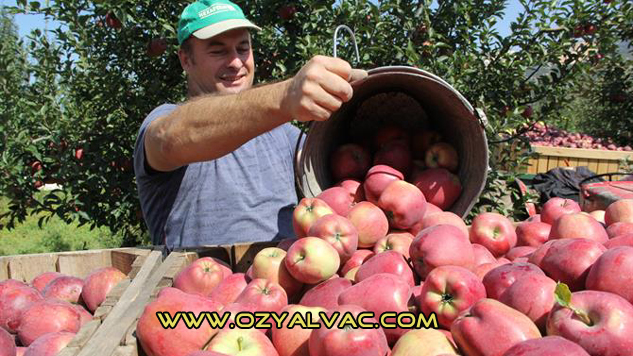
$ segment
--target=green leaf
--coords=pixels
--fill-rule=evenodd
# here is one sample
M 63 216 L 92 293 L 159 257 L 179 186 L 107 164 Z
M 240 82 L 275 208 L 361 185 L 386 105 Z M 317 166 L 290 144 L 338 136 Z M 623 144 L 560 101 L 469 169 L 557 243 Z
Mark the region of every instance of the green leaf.
M 564 307 L 570 307 L 571 299 L 572 294 L 568 286 L 564 283 L 558 282 L 555 289 L 555 298 L 558 304 Z

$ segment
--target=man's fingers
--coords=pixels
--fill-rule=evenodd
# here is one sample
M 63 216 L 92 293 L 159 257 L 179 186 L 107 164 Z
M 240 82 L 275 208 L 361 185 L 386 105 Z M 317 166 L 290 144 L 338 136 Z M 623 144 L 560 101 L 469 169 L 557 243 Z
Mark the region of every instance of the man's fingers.
M 368 76 L 368 72 L 366 70 L 360 69 L 352 69 L 351 74 L 351 78 L 349 81 L 351 82 L 362 79 L 366 78 Z
M 347 102 L 351 99 L 353 92 L 351 85 L 347 81 L 335 74 L 327 71 L 325 71 L 322 78 L 320 82 L 320 86 L 329 94 L 335 96 L 343 102 Z
M 348 82 L 350 80 L 352 69 L 349 63 L 339 58 L 329 57 L 324 57 L 315 57 L 327 70 L 334 73 Z

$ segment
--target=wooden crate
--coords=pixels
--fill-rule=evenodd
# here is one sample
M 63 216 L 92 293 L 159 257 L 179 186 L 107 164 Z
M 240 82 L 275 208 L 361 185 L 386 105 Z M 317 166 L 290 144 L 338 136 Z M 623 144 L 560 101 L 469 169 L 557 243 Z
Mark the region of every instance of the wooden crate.
M 200 257 L 212 257 L 217 258 L 229 264 L 234 272 L 245 272 L 250 266 L 256 254 L 263 248 L 276 246 L 278 242 L 262 242 L 258 243 L 216 246 L 206 246 L 172 251 L 151 276 L 147 279 L 139 290 L 136 299 L 129 304 L 127 309 L 116 314 L 112 313 L 110 317 L 104 321 L 103 325 L 85 345 L 76 356 L 91 356 L 95 355 L 108 356 L 145 356 L 135 334 L 137 323 L 146 305 L 155 299 L 161 289 L 172 286 L 174 278 L 181 269 Z M 58 356 L 71 356 L 63 353 Z
M 633 152 L 590 149 L 580 149 L 557 147 L 553 147 L 533 146 L 533 149 L 539 156 L 528 161 L 527 174 L 533 174 L 544 173 L 554 168 L 561 167 L 573 167 L 586 166 L 590 170 L 598 174 L 619 172 L 619 163 L 627 158 L 633 161 Z
M 72 356 L 76 355 L 105 322 L 112 313 L 123 308 L 136 297 L 135 286 L 141 285 L 158 266 L 162 259 L 162 252 L 136 248 L 120 248 L 118 249 L 107 249 L 52 253 L 4 256 L 0 257 L 0 280 L 14 279 L 29 283 L 36 276 L 44 272 L 57 272 L 81 278 L 85 278 L 90 272 L 96 269 L 106 267 L 114 267 L 125 273 L 128 277 L 116 285 L 93 315 L 93 319 L 82 327 L 70 343 L 59 355 Z

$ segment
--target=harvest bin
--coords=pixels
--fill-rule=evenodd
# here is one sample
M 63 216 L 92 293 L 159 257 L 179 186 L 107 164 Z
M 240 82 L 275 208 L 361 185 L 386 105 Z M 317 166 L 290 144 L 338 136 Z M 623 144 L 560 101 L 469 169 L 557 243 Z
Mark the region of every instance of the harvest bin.
M 458 175 L 462 185 L 462 194 L 449 210 L 463 218 L 472 209 L 484 187 L 488 168 L 488 147 L 483 124 L 484 118 L 479 115 L 462 95 L 439 77 L 419 69 L 411 67 L 394 66 L 377 68 L 369 71 L 368 77 L 353 83 L 354 96 L 327 120 L 322 122 L 313 122 L 310 127 L 302 151 L 297 150 L 295 176 L 299 193 L 305 197 L 314 197 L 335 184 L 329 173 L 329 158 L 334 149 L 343 143 L 368 136 L 375 132 L 380 124 L 395 121 L 405 129 L 416 130 L 431 128 L 440 132 L 445 140 L 456 149 L 460 159 Z M 350 137 L 349 132 L 353 132 L 354 137 Z M 368 105 L 372 109 L 365 109 Z
M 277 246 L 278 241 L 231 245 L 210 246 L 182 249 L 177 249 L 171 252 L 155 271 L 144 281 L 143 286 L 139 289 L 137 298 L 127 305 L 127 309 L 122 313 L 118 314 L 116 319 L 109 320 L 108 328 L 100 328 L 84 347 L 78 355 L 83 356 L 95 355 L 106 356 L 142 356 L 146 355 L 143 351 L 136 337 L 136 325 L 146 305 L 155 299 L 161 289 L 172 286 L 174 277 L 184 267 L 200 257 L 213 257 L 228 263 L 234 272 L 245 272 L 250 266 L 256 254 L 264 248 Z
M 137 248 L 119 248 L 117 249 L 104 249 L 69 252 L 34 254 L 4 256 L 0 257 L 0 280 L 15 279 L 28 283 L 39 274 L 46 272 L 57 272 L 76 277 L 84 278 L 95 269 L 106 267 L 114 267 L 125 273 L 128 277 L 115 286 L 107 296 L 105 300 L 94 312 L 93 319 L 82 327 L 67 347 L 60 352 L 59 356 L 75 356 L 102 326 L 107 328 L 107 323 L 116 318 L 137 295 L 138 286 L 144 282 L 161 262 L 161 252 Z
M 585 166 L 596 174 L 615 173 L 620 171 L 619 162 L 628 159 L 633 161 L 633 152 L 590 149 L 579 149 L 560 147 L 555 147 L 533 146 L 532 149 L 537 153 L 537 157 L 529 160 L 525 171 L 530 174 L 544 173 L 554 168 L 561 167 L 574 167 Z

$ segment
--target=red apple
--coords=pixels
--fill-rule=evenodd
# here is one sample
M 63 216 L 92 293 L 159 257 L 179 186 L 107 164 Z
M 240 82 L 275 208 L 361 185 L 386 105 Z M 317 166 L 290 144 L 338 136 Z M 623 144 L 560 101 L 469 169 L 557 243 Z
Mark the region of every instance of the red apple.
M 72 332 L 52 332 L 42 336 L 33 342 L 25 351 L 24 356 L 54 356 L 59 354 L 71 341 L 75 337 L 76 333 Z
M 322 282 L 309 290 L 304 294 L 299 303 L 301 305 L 309 307 L 321 307 L 327 309 L 332 309 L 338 306 L 338 297 L 343 291 L 352 286 L 352 282 L 346 278 L 336 277 Z
M 529 246 L 538 247 L 544 243 L 549 239 L 549 235 L 551 230 L 551 225 L 546 223 L 534 221 L 527 221 L 521 223 L 516 227 L 517 243 L 518 246 Z
M 542 269 L 547 275 L 553 279 L 567 284 L 572 291 L 578 291 L 584 289 L 586 278 L 592 265 L 603 253 L 607 249 L 603 245 L 593 240 L 572 238 L 558 240 L 552 244 L 542 260 L 540 265 Z
M 58 277 L 65 276 L 64 274 L 57 272 L 44 272 L 35 277 L 30 283 L 31 287 L 32 286 L 40 292 L 42 292 L 44 288 L 49 282 Z
M 506 252 L 505 258 L 506 258 L 511 261 L 514 262 L 519 258 L 525 258 L 525 262 L 527 262 L 527 260 L 530 254 L 534 252 L 537 248 L 536 247 L 528 246 L 519 246 L 512 248 L 507 254 Z
M 233 273 L 233 274 L 223 279 L 218 285 L 209 295 L 208 298 L 221 304 L 224 306 L 234 303 L 237 298 L 246 287 L 252 278 L 247 277 L 245 273 Z
M 407 232 L 402 232 L 398 233 L 391 233 L 381 239 L 377 241 L 373 249 L 376 254 L 387 251 L 395 251 L 401 254 L 408 260 L 410 257 L 409 252 L 410 246 L 413 240 L 413 235 Z
M 527 315 L 541 330 L 545 331 L 546 321 L 550 311 L 554 305 L 555 301 L 555 297 L 554 292 L 556 288 L 556 282 L 549 277 L 539 274 L 533 273 L 529 273 L 521 276 L 504 291 L 499 297 L 499 301 Z
M 386 236 L 389 229 L 389 222 L 384 212 L 377 206 L 370 202 L 365 201 L 357 204 L 352 208 L 347 217 L 357 229 L 358 233 L 358 248 L 372 248 L 378 240 Z
M 479 214 L 473 219 L 470 231 L 470 242 L 480 244 L 489 249 L 494 256 L 498 257 L 503 255 L 516 245 L 517 239 L 515 229 L 511 221 L 504 216 L 497 213 L 488 212 Z
M 231 271 L 221 263 L 211 257 L 203 257 L 196 260 L 184 268 L 175 276 L 173 286 L 176 288 L 188 293 L 197 293 L 203 296 L 208 296 L 217 285 L 227 276 L 231 274 Z
M 395 251 L 389 251 L 377 254 L 369 259 L 360 266 L 355 276 L 355 281 L 360 282 L 378 273 L 388 273 L 399 277 L 412 287 L 415 285 L 415 279 L 412 271 L 403 255 Z
M 390 183 L 380 195 L 377 204 L 385 213 L 388 219 L 390 228 L 407 230 L 423 218 L 426 208 L 426 199 L 420 190 L 415 186 L 408 182 L 399 180 Z
M 386 124 L 378 129 L 375 134 L 372 141 L 372 146 L 375 150 L 379 150 L 389 143 L 396 142 L 402 143 L 408 145 L 410 141 L 410 136 L 408 132 L 401 127 L 397 125 L 391 124 Z
M 445 224 L 452 225 L 458 228 L 463 231 L 466 236 L 469 236 L 469 230 L 467 226 L 463 220 L 459 216 L 452 212 L 448 211 L 444 211 L 429 215 L 425 215 L 422 221 L 422 228 L 425 229 L 425 228 L 441 224 Z
M 608 236 L 604 227 L 596 220 L 588 214 L 578 213 L 572 213 L 563 215 L 556 219 L 552 225 L 549 239 L 579 238 L 583 238 L 596 241 L 602 244 L 608 240 Z
M 432 168 L 445 168 L 452 172 L 456 172 L 459 165 L 459 159 L 458 154 L 454 147 L 447 143 L 443 142 L 439 142 L 434 144 L 426 151 L 425 158 L 425 162 L 427 167 Z
M 267 310 L 261 310 L 261 306 L 251 303 L 242 302 L 240 303 L 232 303 L 225 306 L 221 311 L 222 314 L 227 313 L 229 316 L 224 326 L 221 330 L 231 329 L 230 324 L 236 324 L 237 314 L 244 312 L 253 314 L 253 313 L 261 311 L 268 312 Z M 259 331 L 265 334 L 271 330 L 268 328 L 260 328 Z M 268 323 L 272 323 L 272 319 L 269 318 Z M 259 321 L 261 318 L 254 318 Z
M 404 180 L 404 176 L 402 172 L 400 172 L 393 168 L 385 165 L 377 165 L 370 168 L 364 179 L 363 186 L 365 198 L 369 202 L 376 203 L 384 189 L 392 182 L 396 180 Z
M 252 304 L 258 307 L 258 311 L 275 312 L 279 312 L 284 306 L 288 305 L 288 298 L 284 289 L 277 283 L 264 279 L 253 279 L 236 299 L 235 303 Z
M 437 225 L 422 230 L 414 239 L 410 247 L 410 254 L 412 263 L 415 270 L 420 277 L 424 279 L 434 268 L 447 265 L 460 266 L 469 269 L 474 268 L 474 250 L 468 239 L 461 230 L 454 226 L 450 225 Z
M 399 141 L 392 141 L 384 145 L 374 154 L 373 165 L 385 165 L 393 168 L 402 173 L 406 178 L 409 174 L 412 167 L 412 158 L 408 143 Z
M 477 244 L 472 244 L 474 255 L 474 261 L 473 266 L 477 266 L 488 263 L 494 263 L 498 261 L 496 259 L 488 249 L 481 245 Z
M 371 158 L 370 154 L 366 149 L 359 145 L 351 143 L 347 143 L 337 148 L 332 154 L 330 161 L 330 167 L 333 180 L 338 181 L 351 178 L 362 179 L 369 169 L 371 164 Z
M 444 168 L 430 168 L 412 177 L 411 182 L 421 190 L 428 202 L 432 203 L 442 210 L 448 210 L 459 197 L 462 189 L 461 183 L 458 177 Z
M 622 235 L 613 238 L 606 242 L 604 245 L 607 249 L 610 249 L 619 246 L 633 246 L 633 233 Z
M 0 328 L 0 356 L 15 356 L 17 351 L 16 350 L 16 346 L 14 341 L 14 337 L 8 332 L 2 328 Z
M 156 57 L 160 56 L 166 51 L 167 47 L 167 43 L 166 39 L 162 38 L 155 38 L 150 41 L 147 48 L 147 52 L 148 56 L 152 57 Z
M 489 271 L 483 278 L 483 283 L 486 289 L 487 295 L 488 298 L 499 299 L 502 294 L 517 280 L 526 275 L 532 274 L 545 275 L 542 270 L 535 265 L 530 263 L 516 262 L 517 263 L 504 264 Z
M 542 222 L 552 225 L 556 219 L 565 214 L 578 213 L 582 210 L 579 205 L 576 201 L 569 199 L 564 199 L 559 197 L 555 197 L 549 199 L 543 206 L 541 212 L 541 218 Z
M 424 282 L 420 298 L 418 299 L 422 304 L 418 306 L 427 316 L 434 312 L 437 316 L 438 322 L 442 327 L 449 328 L 453 322 L 461 312 L 467 309 L 478 300 L 486 297 L 486 290 L 483 284 L 476 275 L 469 270 L 458 266 L 441 266 L 432 270 L 428 275 Z
M 53 298 L 69 302 L 70 303 L 79 303 L 81 299 L 82 291 L 84 284 L 84 280 L 78 277 L 66 276 L 61 276 L 49 282 L 42 292 L 43 298 Z
M 353 199 L 351 200 L 355 203 L 365 200 L 364 191 L 362 184 L 359 180 L 353 179 L 346 179 L 336 184 L 336 187 L 341 187 L 345 189 Z
M 341 275 L 345 275 L 350 270 L 359 266 L 371 257 L 376 254 L 371 250 L 364 249 L 360 249 L 355 252 L 349 260 L 341 267 L 340 272 Z
M 293 228 L 297 238 L 306 237 L 309 230 L 313 223 L 321 217 L 330 214 L 335 214 L 334 210 L 326 203 L 322 200 L 317 198 L 302 198 L 298 205 L 295 208 L 293 212 Z
M 34 304 L 42 299 L 41 294 L 35 289 L 21 282 L 10 280 L 2 281 L 2 285 L 0 288 L 0 326 L 11 333 L 16 333 L 16 328 L 22 313 Z
M 328 279 L 334 275 L 338 270 L 340 266 L 340 260 L 338 252 L 331 244 L 324 240 L 317 237 L 305 237 L 294 243 L 289 249 L 285 259 L 285 265 L 292 276 L 299 281 L 310 284 L 315 284 Z
M 276 325 L 273 325 L 271 338 L 274 346 L 280 356 L 310 356 L 309 347 L 308 342 L 313 329 L 300 327 L 300 324 L 293 325 L 293 329 L 287 328 L 295 313 L 301 314 L 305 321 L 309 313 L 311 322 L 318 324 L 320 321 L 320 317 L 319 312 L 326 312 L 326 308 L 316 307 L 310 307 L 299 305 L 288 305 L 281 310 L 281 312 L 288 312 L 288 316 L 283 322 L 281 328 L 277 328 Z
M 258 252 L 253 260 L 252 278 L 257 279 L 261 278 L 269 280 L 278 284 L 284 289 L 288 297 L 292 300 L 303 289 L 303 283 L 295 279 L 290 273 L 287 268 L 284 260 L 287 255 L 286 251 L 275 247 L 269 247 L 263 249 Z
M 544 243 L 544 244 L 537 248 L 537 250 L 532 253 L 528 259 L 528 262 L 540 267 L 542 262 L 542 260 L 553 243 L 557 241 L 558 240 L 552 240 Z
M 319 218 L 311 227 L 308 233 L 309 236 L 321 238 L 333 246 L 339 255 L 341 263 L 345 263 L 353 254 L 357 250 L 358 244 L 358 231 L 352 222 L 343 216 L 331 214 Z
M 280 7 L 278 11 L 278 14 L 281 19 L 287 21 L 292 19 L 295 15 L 297 11 L 296 7 L 293 5 L 285 5 L 281 7 Z
M 633 223 L 633 199 L 622 199 L 614 202 L 609 205 L 605 211 L 605 222 L 607 226 L 609 226 L 617 222 L 622 222 Z
M 585 287 L 586 289 L 603 291 L 617 294 L 626 299 L 629 303 L 633 303 L 633 283 L 631 283 L 631 276 L 633 276 L 633 247 L 627 246 L 619 246 L 605 251 L 595 262 L 591 267 L 587 276 Z
M 526 340 L 540 338 L 541 334 L 535 324 L 524 314 L 493 299 L 485 298 L 478 301 L 460 315 L 453 323 L 451 327 L 451 333 L 455 341 L 465 355 L 501 355 L 515 345 Z
M 606 230 L 609 237 L 610 238 L 614 238 L 623 235 L 629 234 L 633 234 L 633 223 L 627 222 L 616 222 L 608 226 Z
M 547 334 L 561 336 L 579 345 L 591 355 L 613 356 L 618 355 L 629 355 L 633 347 L 633 306 L 623 298 L 615 294 L 599 291 L 584 290 L 573 293 L 567 302 L 571 308 L 558 304 L 552 310 L 547 321 Z
M 340 187 L 334 187 L 324 190 L 316 197 L 322 200 L 326 203 L 333 209 L 335 213 L 342 216 L 346 216 L 349 212 L 354 204 L 354 196 L 349 194 L 349 192 L 347 189 Z
M 64 301 L 53 299 L 44 299 L 33 304 L 21 314 L 16 331 L 23 346 L 28 346 L 40 337 L 48 333 L 64 331 L 75 333 L 86 323 L 91 320 L 91 315 L 81 307 Z
M 411 145 L 412 154 L 415 159 L 424 159 L 426 151 L 435 143 L 441 142 L 442 136 L 439 132 L 430 130 L 425 131 L 420 131 L 415 134 L 412 141 Z
M 270 339 L 256 329 L 226 329 L 218 332 L 208 345 L 207 350 L 235 356 L 278 356 L 279 354 L 275 349 Z
M 590 356 L 582 347 L 577 344 L 559 336 L 547 336 L 542 338 L 527 340 L 517 344 L 505 352 L 502 356 Z

